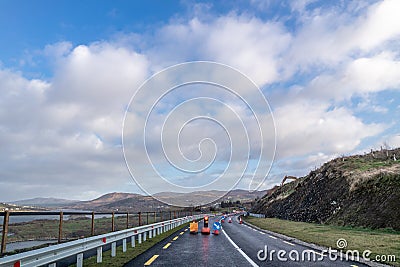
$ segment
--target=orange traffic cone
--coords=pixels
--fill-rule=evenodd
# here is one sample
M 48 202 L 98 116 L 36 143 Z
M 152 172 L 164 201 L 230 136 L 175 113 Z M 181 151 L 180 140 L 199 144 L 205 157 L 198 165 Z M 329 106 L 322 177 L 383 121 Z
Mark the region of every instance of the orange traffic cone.
M 242 221 L 242 219 L 243 218 L 239 217 L 239 224 L 240 224 L 244 223 Z

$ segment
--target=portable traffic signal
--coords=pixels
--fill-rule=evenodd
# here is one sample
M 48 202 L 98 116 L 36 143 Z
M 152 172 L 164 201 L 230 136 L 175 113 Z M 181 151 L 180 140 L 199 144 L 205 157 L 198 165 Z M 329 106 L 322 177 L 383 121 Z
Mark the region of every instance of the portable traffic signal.
M 204 218 L 204 226 L 201 231 L 202 234 L 210 234 L 210 230 L 208 225 L 209 219 L 208 215 L 207 217 L 206 215 Z

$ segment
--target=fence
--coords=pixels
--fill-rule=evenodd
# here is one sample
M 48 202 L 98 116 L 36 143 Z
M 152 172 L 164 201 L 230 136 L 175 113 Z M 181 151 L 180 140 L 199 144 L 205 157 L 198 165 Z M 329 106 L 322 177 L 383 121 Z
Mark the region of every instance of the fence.
M 184 216 L 193 215 L 193 212 L 177 211 L 159 211 L 131 213 L 125 212 L 77 212 L 70 211 L 48 212 L 41 212 L 27 211 L 23 212 L 11 211 L 0 212 L 0 216 L 3 216 L 2 234 L 0 251 L 0 255 L 4 256 L 6 252 L 7 241 L 10 233 L 10 228 L 15 228 L 13 232 L 26 228 L 30 224 L 34 224 L 31 230 L 31 237 L 25 230 L 23 234 L 11 236 L 12 241 L 27 241 L 22 239 L 22 237 L 29 240 L 43 240 L 52 239 L 59 243 L 66 241 L 84 237 L 93 236 L 137 226 L 169 220 Z M 48 219 L 36 220 L 32 219 L 31 222 L 22 222 L 11 224 L 9 218 L 23 218 L 21 216 L 39 218 L 44 217 Z M 68 220 L 67 216 L 80 216 L 79 221 L 77 218 Z
M 101 263 L 103 248 L 106 245 L 111 245 L 111 257 L 116 257 L 116 252 L 117 242 L 122 240 L 122 251 L 126 253 L 127 245 L 127 240 L 130 239 L 131 246 L 135 248 L 136 240 L 139 245 L 142 241 L 146 241 L 147 237 L 151 238 L 164 232 L 195 219 L 200 219 L 203 215 L 194 215 L 151 224 L 109 233 L 55 245 L 44 248 L 4 257 L 0 259 L 0 266 L 4 267 L 13 266 L 35 266 L 48 265 L 50 267 L 55 267 L 57 261 L 72 256 L 76 256 L 77 267 L 81 267 L 83 264 L 83 252 L 96 249 L 97 251 L 97 263 Z

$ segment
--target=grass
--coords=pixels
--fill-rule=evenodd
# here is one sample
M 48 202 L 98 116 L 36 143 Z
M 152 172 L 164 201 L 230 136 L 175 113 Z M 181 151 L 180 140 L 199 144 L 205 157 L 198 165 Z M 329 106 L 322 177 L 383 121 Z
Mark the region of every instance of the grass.
M 362 157 L 358 157 L 360 158 L 349 158 L 344 162 L 343 167 L 346 169 L 358 170 L 363 171 L 367 171 L 372 169 L 376 169 L 384 167 L 389 167 L 396 164 L 400 164 L 400 160 L 395 161 L 391 159 L 386 160 L 378 159 L 369 159 Z
M 103 263 L 96 263 L 96 256 L 94 256 L 84 260 L 84 266 L 92 267 L 107 266 L 122 266 L 146 251 L 169 236 L 183 228 L 189 226 L 189 222 L 178 227 L 163 233 L 151 239 L 148 239 L 140 244 L 136 243 L 136 245 L 133 249 L 128 243 L 127 246 L 127 250 L 124 254 L 122 251 L 122 246 L 117 247 L 117 257 L 111 257 L 111 249 L 103 253 Z M 76 266 L 75 264 L 70 266 L 72 267 Z
M 341 238 L 346 239 L 348 245 L 346 249 L 351 250 L 356 250 L 360 251 L 360 255 L 364 250 L 370 250 L 372 252 L 369 258 L 372 259 L 377 255 L 396 255 L 396 262 L 386 262 L 389 264 L 396 266 L 400 266 L 400 232 L 389 229 L 374 230 L 363 228 L 343 227 L 339 226 L 315 224 L 302 222 L 297 222 L 272 218 L 263 218 L 245 217 L 247 222 L 264 229 L 283 234 L 310 243 L 312 243 L 335 249 L 337 248 L 336 241 Z

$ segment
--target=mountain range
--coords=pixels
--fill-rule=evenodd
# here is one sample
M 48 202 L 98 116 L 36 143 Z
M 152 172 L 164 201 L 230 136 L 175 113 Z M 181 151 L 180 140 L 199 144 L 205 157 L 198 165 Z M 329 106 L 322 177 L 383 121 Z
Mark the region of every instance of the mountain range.
M 181 193 L 163 192 L 155 194 L 155 198 L 152 197 L 134 193 L 128 193 L 114 192 L 103 195 L 95 199 L 86 201 L 72 200 L 53 198 L 35 198 L 16 201 L 11 203 L 20 206 L 30 206 L 54 209 L 60 208 L 65 209 L 104 211 L 111 211 L 115 210 L 132 212 L 143 211 L 148 211 L 168 208 L 167 203 L 176 200 L 180 202 L 185 202 L 189 203 L 202 202 L 204 199 L 204 204 L 208 204 L 207 199 L 216 199 L 224 193 L 224 192 L 216 190 L 210 191 L 197 191 L 189 193 Z M 231 191 L 223 197 L 213 203 L 219 203 L 222 201 L 231 201 L 233 202 L 240 201 L 241 203 L 254 201 L 255 199 L 264 195 L 269 191 L 258 191 L 250 192 L 246 190 L 238 189 Z

